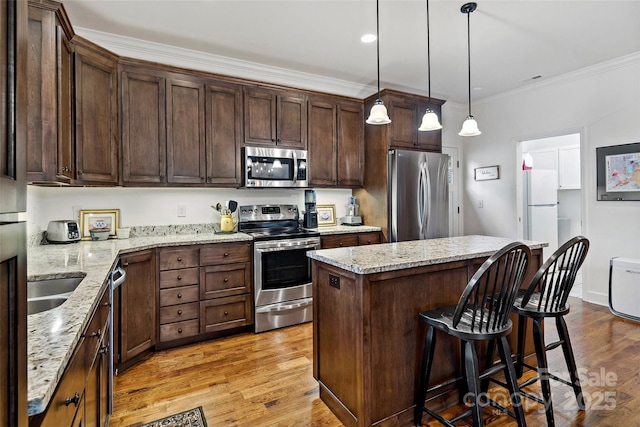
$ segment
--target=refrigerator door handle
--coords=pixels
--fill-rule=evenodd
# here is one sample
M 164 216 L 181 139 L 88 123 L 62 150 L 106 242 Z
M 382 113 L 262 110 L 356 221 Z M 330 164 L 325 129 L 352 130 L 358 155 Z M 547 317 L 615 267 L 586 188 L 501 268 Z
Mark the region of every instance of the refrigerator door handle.
M 417 202 L 418 220 L 420 225 L 419 232 L 419 237 L 422 238 L 424 231 L 424 187 L 425 183 L 424 168 L 422 162 L 419 167 L 419 172 L 417 194 Z
M 427 165 L 426 163 L 422 162 L 419 168 L 419 174 L 418 197 L 417 196 L 418 203 L 418 219 L 420 224 L 419 239 L 425 239 L 427 235 L 428 230 L 427 228 L 430 214 L 429 209 L 430 185 L 430 178 Z
M 429 228 L 431 217 L 431 209 L 432 205 L 431 200 L 432 195 L 431 193 L 432 187 L 431 182 L 431 178 L 427 163 L 424 163 L 423 166 L 426 179 L 426 192 L 424 201 L 425 205 L 423 209 L 424 209 L 425 213 L 424 226 L 424 230 L 425 238 L 427 238 L 429 232 Z

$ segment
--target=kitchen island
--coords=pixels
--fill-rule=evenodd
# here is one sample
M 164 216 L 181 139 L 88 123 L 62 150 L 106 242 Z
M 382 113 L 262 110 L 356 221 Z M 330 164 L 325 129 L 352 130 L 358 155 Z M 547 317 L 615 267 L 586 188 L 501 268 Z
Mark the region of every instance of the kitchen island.
M 456 304 L 469 279 L 490 255 L 512 241 L 511 239 L 483 236 L 456 237 L 312 251 L 308 255 L 312 260 L 313 289 L 314 347 L 313 373 L 320 385 L 320 397 L 346 426 L 412 426 L 415 389 L 426 328 L 418 320 L 418 313 L 443 305 Z M 435 357 L 430 380 L 435 383 L 460 375 L 460 345 L 453 340 L 438 339 Z M 542 263 L 542 249 L 547 243 L 526 241 L 533 254 L 525 282 L 531 278 Z

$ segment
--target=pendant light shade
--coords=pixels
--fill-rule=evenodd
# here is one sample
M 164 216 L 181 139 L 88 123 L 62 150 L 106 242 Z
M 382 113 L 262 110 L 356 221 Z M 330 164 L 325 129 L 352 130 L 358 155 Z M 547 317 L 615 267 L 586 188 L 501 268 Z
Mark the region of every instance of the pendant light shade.
M 476 10 L 477 6 L 478 5 L 474 2 L 464 4 L 461 8 L 461 13 L 467 14 L 468 40 L 468 115 L 459 134 L 461 136 L 476 136 L 481 134 L 476 121 L 471 113 L 471 76 L 470 53 L 470 14 Z
M 379 0 L 376 0 L 376 18 L 377 22 L 376 27 L 377 59 L 377 69 L 378 91 L 378 96 L 371 110 L 370 115 L 366 121 L 366 123 L 376 125 L 382 125 L 392 123 L 388 115 L 387 110 L 380 96 L 380 76 L 379 43 Z
M 422 123 L 418 129 L 420 131 L 430 131 L 442 129 L 442 125 L 441 125 L 435 112 L 428 106 L 427 109 L 422 119 Z M 430 84 L 430 42 L 429 19 L 429 0 L 426 0 L 427 32 L 427 63 L 428 97 L 428 105 L 430 102 L 431 97 Z

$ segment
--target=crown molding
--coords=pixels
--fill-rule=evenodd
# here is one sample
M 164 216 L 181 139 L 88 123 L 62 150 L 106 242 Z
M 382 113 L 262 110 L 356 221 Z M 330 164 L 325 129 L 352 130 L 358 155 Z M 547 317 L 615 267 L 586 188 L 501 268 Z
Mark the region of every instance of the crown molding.
M 133 38 L 79 27 L 75 27 L 75 33 L 121 56 L 144 60 L 191 69 L 253 80 L 278 84 L 327 93 L 363 99 L 376 91 L 376 87 L 359 84 L 343 80 L 271 66 L 193 50 Z
M 548 86 L 554 86 L 571 82 L 577 80 L 586 78 L 618 69 L 640 64 L 640 51 L 638 51 L 618 58 L 580 69 L 558 76 L 533 83 L 528 85 L 479 100 L 471 105 L 481 105 L 505 98 L 539 89 Z

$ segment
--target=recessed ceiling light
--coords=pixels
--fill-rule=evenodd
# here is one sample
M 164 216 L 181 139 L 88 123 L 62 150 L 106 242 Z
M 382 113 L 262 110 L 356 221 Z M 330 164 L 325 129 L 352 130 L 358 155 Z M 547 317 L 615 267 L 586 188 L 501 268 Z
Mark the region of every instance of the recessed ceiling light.
M 376 35 L 374 34 L 369 34 L 371 33 L 367 34 L 366 34 L 361 37 L 361 41 L 364 43 L 371 43 L 375 41 L 376 41 Z

